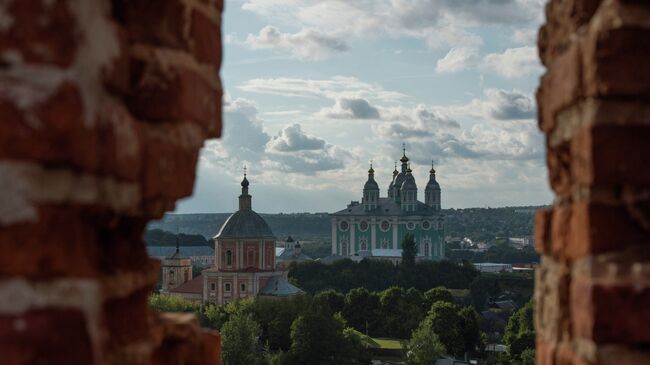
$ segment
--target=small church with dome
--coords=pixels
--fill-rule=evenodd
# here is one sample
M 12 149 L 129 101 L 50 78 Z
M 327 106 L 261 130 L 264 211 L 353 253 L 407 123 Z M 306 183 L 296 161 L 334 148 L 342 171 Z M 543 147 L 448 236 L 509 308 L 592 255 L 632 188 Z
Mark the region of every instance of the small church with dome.
M 374 177 L 375 172 L 371 164 L 368 174 L 368 178 L 363 188 L 362 202 L 352 201 L 346 208 L 331 214 L 331 243 L 332 255 L 344 257 L 370 257 L 399 259 L 401 255 L 401 242 L 407 234 L 412 234 L 415 239 L 418 259 L 440 260 L 444 258 L 444 220 L 441 210 L 441 191 L 433 165 L 429 173 L 429 179 L 424 190 L 424 202 L 418 201 L 418 188 L 404 148 L 401 160 L 401 170 L 398 171 L 396 166 L 385 197 L 380 197 L 380 189 Z
M 241 299 L 257 296 L 276 297 L 284 297 L 298 294 L 302 291 L 289 283 L 283 270 L 276 268 L 276 237 L 264 219 L 252 209 L 252 198 L 249 192 L 249 182 L 244 172 L 244 177 L 241 183 L 241 194 L 239 198 L 239 209 L 228 218 L 214 238 L 215 246 L 216 266 L 202 271 L 202 301 L 222 305 Z

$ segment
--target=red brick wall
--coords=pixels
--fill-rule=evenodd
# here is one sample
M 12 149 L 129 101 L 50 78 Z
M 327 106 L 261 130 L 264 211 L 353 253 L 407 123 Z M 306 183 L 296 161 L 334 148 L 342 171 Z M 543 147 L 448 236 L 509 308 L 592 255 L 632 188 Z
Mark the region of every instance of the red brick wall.
M 156 281 L 160 267 L 148 258 L 142 238 L 146 222 L 174 208 L 176 200 L 192 193 L 198 151 L 206 138 L 219 137 L 221 128 L 220 42 L 221 0 L 17 0 L 1 2 L 0 51 L 0 320 L 0 354 L 2 364 L 148 364 L 213 364 L 219 361 L 219 339 L 216 333 L 202 332 L 193 316 L 155 315 L 148 310 L 147 296 Z
M 547 69 L 537 93 L 539 126 L 546 135 L 547 154 L 550 182 L 556 196 L 553 208 L 537 212 L 535 225 L 537 250 L 544 256 L 536 277 L 537 364 L 650 364 L 650 197 L 650 2 L 637 0 L 551 0 L 546 7 L 547 20 L 539 34 L 540 56 Z

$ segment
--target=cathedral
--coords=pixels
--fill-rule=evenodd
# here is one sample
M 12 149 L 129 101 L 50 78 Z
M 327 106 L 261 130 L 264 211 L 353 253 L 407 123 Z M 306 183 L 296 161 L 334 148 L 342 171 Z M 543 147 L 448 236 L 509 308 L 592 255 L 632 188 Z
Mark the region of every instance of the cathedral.
M 439 260 L 444 258 L 444 220 L 441 210 L 441 188 L 436 180 L 435 169 L 431 167 L 429 179 L 424 190 L 424 202 L 418 201 L 418 189 L 404 149 L 401 159 L 401 172 L 395 167 L 392 180 L 388 188 L 386 197 L 380 197 L 380 189 L 374 178 L 374 170 L 371 165 L 368 171 L 368 178 L 363 188 L 362 202 L 353 201 L 344 209 L 331 214 L 331 234 L 332 254 L 340 256 L 393 257 L 401 257 L 401 243 L 406 234 L 412 234 L 415 239 L 418 259 L 426 259 Z
M 215 266 L 202 271 L 201 275 L 195 278 L 191 277 L 191 261 L 181 256 L 177 247 L 176 253 L 163 262 L 163 280 L 163 293 L 181 296 L 190 301 L 223 305 L 241 299 L 253 297 L 279 298 L 298 294 L 303 291 L 288 282 L 284 266 L 276 264 L 276 237 L 264 219 L 252 209 L 252 198 L 249 192 L 249 183 L 244 172 L 244 177 L 241 183 L 241 194 L 239 198 L 239 210 L 231 215 L 224 223 L 214 238 L 215 248 Z

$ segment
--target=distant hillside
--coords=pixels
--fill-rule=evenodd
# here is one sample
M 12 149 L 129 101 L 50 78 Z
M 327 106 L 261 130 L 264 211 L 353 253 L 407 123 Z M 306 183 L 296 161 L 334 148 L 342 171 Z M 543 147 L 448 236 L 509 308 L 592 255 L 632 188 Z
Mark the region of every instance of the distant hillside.
M 329 215 L 322 213 L 311 214 L 309 213 L 298 213 L 294 214 L 260 214 L 266 221 L 276 236 L 280 239 L 288 235 L 293 235 L 305 239 L 329 239 L 331 228 Z M 226 213 L 215 213 L 213 214 L 168 214 L 161 220 L 151 222 L 148 226 L 148 230 L 159 229 L 171 232 L 181 232 L 187 234 L 199 234 L 208 239 L 212 238 L 218 231 L 222 225 L 230 215 Z
M 445 235 L 455 237 L 467 237 L 478 242 L 503 237 L 533 235 L 533 211 L 539 207 L 522 207 L 452 209 L 443 210 L 446 222 Z M 302 240 L 329 241 L 331 232 L 331 219 L 329 215 L 324 213 L 297 213 L 293 214 L 261 214 L 279 239 L 291 234 Z M 178 231 L 185 234 L 198 234 L 208 239 L 214 236 L 230 214 L 224 213 L 212 214 L 168 214 L 161 220 L 149 223 L 148 230 L 158 229 L 174 233 Z

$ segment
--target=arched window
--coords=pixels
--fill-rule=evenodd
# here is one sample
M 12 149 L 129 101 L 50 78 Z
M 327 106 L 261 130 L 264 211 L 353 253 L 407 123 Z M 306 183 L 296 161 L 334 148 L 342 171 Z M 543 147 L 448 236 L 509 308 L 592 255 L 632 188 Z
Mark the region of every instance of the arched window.
M 341 244 L 341 251 L 343 256 L 348 256 L 349 253 L 348 248 L 348 244 L 347 240 L 343 240 Z
M 430 246 L 428 242 L 425 242 L 424 245 L 424 256 L 428 257 L 430 254 Z
M 227 250 L 225 254 L 225 260 L 226 266 L 232 266 L 232 252 L 231 250 Z

